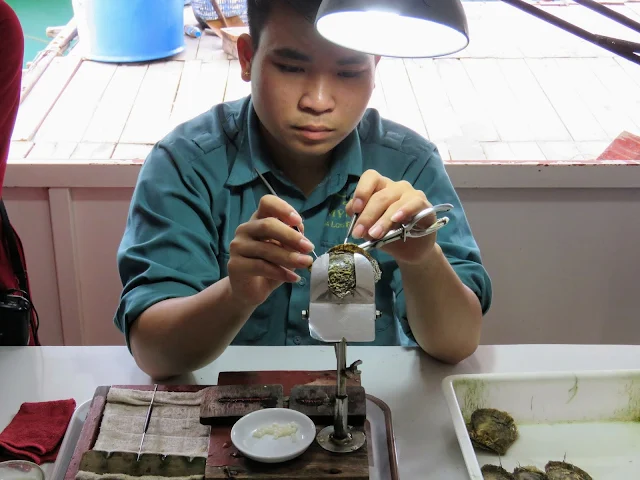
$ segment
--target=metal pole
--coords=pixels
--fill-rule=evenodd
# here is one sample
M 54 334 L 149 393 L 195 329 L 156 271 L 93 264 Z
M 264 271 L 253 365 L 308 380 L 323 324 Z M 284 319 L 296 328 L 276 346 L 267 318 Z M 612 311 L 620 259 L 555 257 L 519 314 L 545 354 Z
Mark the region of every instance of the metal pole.
M 586 7 L 629 28 L 634 31 L 640 33 L 640 23 L 608 7 L 593 0 L 572 0 Z
M 584 40 L 618 55 L 634 63 L 640 64 L 640 43 L 637 43 L 615 38 L 592 33 L 555 16 L 522 0 L 500 0 L 505 2 L 570 33 Z M 634 30 L 640 32 L 640 24 L 608 8 L 606 12 L 600 8 L 596 8 L 591 2 L 591 0 L 575 0 L 578 2 L 612 19 L 624 24 Z
M 334 411 L 334 439 L 341 440 L 348 438 L 348 406 L 346 366 L 346 340 L 343 338 L 341 342 L 336 345 L 337 367 L 337 380 L 336 403 L 336 407 Z

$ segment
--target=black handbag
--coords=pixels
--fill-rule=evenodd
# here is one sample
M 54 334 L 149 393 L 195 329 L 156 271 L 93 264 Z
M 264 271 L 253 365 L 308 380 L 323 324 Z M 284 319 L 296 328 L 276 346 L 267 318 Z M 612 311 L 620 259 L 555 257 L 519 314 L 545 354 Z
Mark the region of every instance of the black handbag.
M 4 202 L 0 199 L 0 220 L 2 227 L 1 231 L 3 235 L 2 242 L 10 262 L 12 271 L 18 281 L 18 288 L 11 288 L 7 286 L 0 285 L 0 346 L 13 346 L 40 345 L 38 337 L 39 318 L 31 300 L 29 283 L 24 260 L 24 253 L 21 242 L 8 217 Z

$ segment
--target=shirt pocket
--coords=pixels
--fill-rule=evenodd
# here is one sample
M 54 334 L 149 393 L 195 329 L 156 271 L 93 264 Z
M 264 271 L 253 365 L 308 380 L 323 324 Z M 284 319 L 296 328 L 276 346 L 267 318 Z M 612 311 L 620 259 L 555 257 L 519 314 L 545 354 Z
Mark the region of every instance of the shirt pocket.
M 270 329 L 272 319 L 274 312 L 274 295 L 270 295 L 263 303 L 258 306 L 237 334 L 231 345 L 268 345 L 268 340 L 267 335 Z M 224 252 L 219 255 L 219 263 L 221 274 L 221 278 L 228 276 L 228 270 L 227 265 L 230 255 Z

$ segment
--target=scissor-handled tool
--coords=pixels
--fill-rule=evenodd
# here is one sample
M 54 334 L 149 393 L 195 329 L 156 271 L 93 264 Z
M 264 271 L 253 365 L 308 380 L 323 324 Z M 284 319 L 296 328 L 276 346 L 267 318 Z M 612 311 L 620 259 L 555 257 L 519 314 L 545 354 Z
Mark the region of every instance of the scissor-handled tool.
M 358 245 L 361 248 L 366 251 L 383 246 L 398 240 L 406 241 L 406 238 L 416 238 L 425 236 L 435 232 L 445 226 L 449 221 L 449 217 L 442 217 L 436 220 L 432 225 L 427 228 L 419 227 L 418 223 L 433 213 L 447 212 L 454 208 L 452 204 L 440 204 L 425 209 L 420 212 L 407 224 L 388 232 L 383 238 L 371 241 L 364 242 Z M 345 243 L 350 235 L 357 220 L 357 216 L 354 216 L 353 220 L 349 229 Z

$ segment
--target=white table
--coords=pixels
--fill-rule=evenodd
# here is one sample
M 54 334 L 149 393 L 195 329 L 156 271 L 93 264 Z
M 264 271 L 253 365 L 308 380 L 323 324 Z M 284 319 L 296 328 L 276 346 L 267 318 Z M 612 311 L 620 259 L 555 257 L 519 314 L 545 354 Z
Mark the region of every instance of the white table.
M 415 349 L 396 347 L 349 347 L 348 363 L 361 358 L 362 382 L 367 392 L 385 401 L 391 407 L 397 444 L 401 480 L 443 479 L 455 480 L 468 478 L 441 387 L 441 381 L 447 374 L 472 373 L 620 369 L 640 368 L 640 346 L 527 345 L 523 346 L 481 346 L 475 355 L 455 367 L 440 364 Z M 151 379 L 139 370 L 125 347 L 6 347 L 0 350 L 0 430 L 5 427 L 23 402 L 47 401 L 74 397 L 79 404 L 91 398 L 97 386 L 115 384 L 152 384 Z M 231 347 L 216 362 L 186 378 L 177 379 L 171 383 L 214 384 L 219 372 L 228 370 L 335 369 L 335 355 L 332 348 L 302 347 Z

